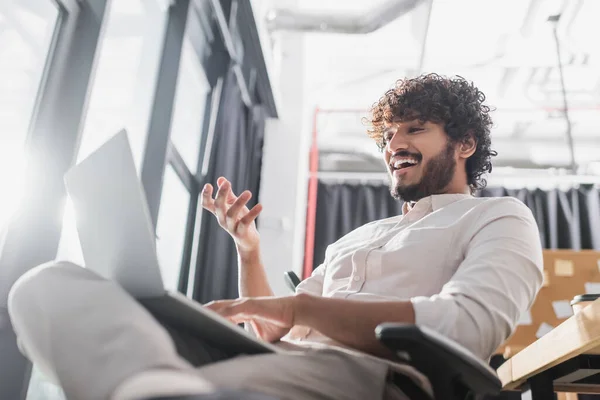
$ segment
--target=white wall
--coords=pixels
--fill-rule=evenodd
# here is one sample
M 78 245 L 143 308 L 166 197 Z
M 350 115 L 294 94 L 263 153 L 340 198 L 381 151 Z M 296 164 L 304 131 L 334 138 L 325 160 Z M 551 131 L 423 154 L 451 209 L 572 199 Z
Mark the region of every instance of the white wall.
M 260 194 L 260 201 L 264 206 L 258 227 L 261 237 L 263 259 L 270 283 L 276 295 L 287 295 L 290 291 L 284 283 L 283 272 L 293 270 L 300 275 L 304 259 L 304 240 L 307 196 L 308 161 L 311 132 L 312 111 L 306 105 L 306 97 L 304 81 L 304 38 L 300 33 L 277 33 L 273 53 L 273 69 L 270 74 L 279 105 L 279 119 L 268 121 L 265 134 Z M 295 8 L 297 0 L 272 2 L 278 7 L 286 7 Z M 262 22 L 260 9 L 255 8 L 257 23 Z M 264 10 L 264 2 L 260 8 Z M 263 47 L 270 44 L 263 43 Z

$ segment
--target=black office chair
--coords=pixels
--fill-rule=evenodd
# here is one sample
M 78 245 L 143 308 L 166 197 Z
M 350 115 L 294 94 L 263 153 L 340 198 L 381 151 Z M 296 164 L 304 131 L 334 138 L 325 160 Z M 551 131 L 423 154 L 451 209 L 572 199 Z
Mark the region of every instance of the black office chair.
M 486 395 L 497 395 L 501 390 L 502 385 L 494 370 L 461 346 L 438 333 L 430 329 L 411 324 L 385 323 L 377 327 L 375 333 L 378 340 L 392 350 L 401 353 L 408 354 L 411 365 L 429 378 L 435 395 L 435 399 L 454 400 L 479 399 Z M 300 280 L 294 272 L 289 271 L 284 274 L 285 281 L 294 292 Z

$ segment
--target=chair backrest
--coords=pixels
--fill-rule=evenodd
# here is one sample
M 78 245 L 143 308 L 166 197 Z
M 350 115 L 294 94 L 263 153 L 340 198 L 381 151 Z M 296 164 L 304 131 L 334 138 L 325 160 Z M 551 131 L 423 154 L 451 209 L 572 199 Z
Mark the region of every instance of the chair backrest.
M 505 358 L 509 358 L 532 343 L 572 315 L 570 303 L 575 296 L 588 293 L 600 293 L 600 252 L 588 250 L 579 251 L 565 250 L 544 250 L 544 283 L 538 295 L 529 312 L 522 319 L 513 335 L 497 350 L 495 354 L 502 354 Z

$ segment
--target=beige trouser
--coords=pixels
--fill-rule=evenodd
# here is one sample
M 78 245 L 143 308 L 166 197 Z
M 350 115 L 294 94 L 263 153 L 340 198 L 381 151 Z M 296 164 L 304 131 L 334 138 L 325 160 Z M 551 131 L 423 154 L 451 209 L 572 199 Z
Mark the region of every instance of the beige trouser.
M 74 264 L 66 263 L 54 263 L 37 267 L 21 277 L 13 287 L 9 296 L 9 313 L 22 350 L 50 380 L 60 384 L 69 399 L 109 399 L 123 382 L 143 372 L 159 369 L 176 371 L 207 383 L 206 387 L 247 390 L 271 395 L 281 399 L 407 399 L 404 395 L 386 382 L 389 367 L 376 361 L 331 350 L 312 351 L 237 357 L 222 361 L 206 359 L 196 364 L 205 364 L 197 368 L 180 356 L 169 333 L 137 302 L 118 285 Z

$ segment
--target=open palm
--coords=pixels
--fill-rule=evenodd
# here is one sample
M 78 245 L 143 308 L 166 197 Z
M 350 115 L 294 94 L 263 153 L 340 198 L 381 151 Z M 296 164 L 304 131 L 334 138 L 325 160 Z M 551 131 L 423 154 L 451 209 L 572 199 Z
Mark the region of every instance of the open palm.
M 246 206 L 253 194 L 249 191 L 244 191 L 238 197 L 232 192 L 230 182 L 221 177 L 217 181 L 218 190 L 213 200 L 213 187 L 209 184 L 205 185 L 202 194 L 202 206 L 217 217 L 219 225 L 231 235 L 238 247 L 243 250 L 249 250 L 255 248 L 259 245 L 260 237 L 256 227 L 255 220 L 262 210 L 262 206 L 258 204 L 251 209 Z

